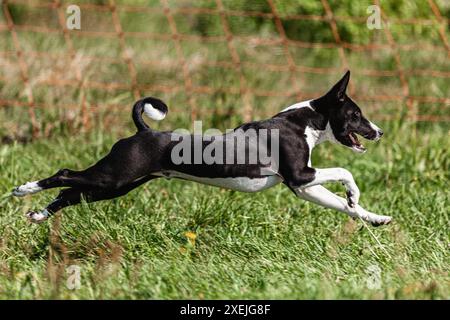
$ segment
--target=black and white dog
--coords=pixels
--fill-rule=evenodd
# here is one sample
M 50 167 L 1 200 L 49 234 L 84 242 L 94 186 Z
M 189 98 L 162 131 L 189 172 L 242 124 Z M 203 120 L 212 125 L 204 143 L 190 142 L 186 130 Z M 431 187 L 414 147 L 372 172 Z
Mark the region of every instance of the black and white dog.
M 313 147 L 324 141 L 339 143 L 357 152 L 365 152 L 363 145 L 358 141 L 357 134 L 369 140 L 378 140 L 383 134 L 381 130 L 363 116 L 361 110 L 345 93 L 350 77 L 349 71 L 325 95 L 317 99 L 297 103 L 283 110 L 269 119 L 245 124 L 224 134 L 201 140 L 199 151 L 193 135 L 154 131 L 142 120 L 142 112 L 154 120 L 162 120 L 168 112 L 167 106 L 159 99 L 148 97 L 136 102 L 133 108 L 132 116 L 138 131 L 135 135 L 118 141 L 107 155 L 93 166 L 81 171 L 62 169 L 52 176 L 42 180 L 26 183 L 12 190 L 14 196 L 23 196 L 52 188 L 66 188 L 42 211 L 26 213 L 31 222 L 40 223 L 56 212 L 67 206 L 78 204 L 83 199 L 89 202 L 115 198 L 123 195 L 142 184 L 159 177 L 184 179 L 245 192 L 257 192 L 271 187 L 282 182 L 292 190 L 298 197 L 332 209 L 347 213 L 350 217 L 358 217 L 375 225 L 388 224 L 393 218 L 372 213 L 358 205 L 360 192 L 350 172 L 342 168 L 317 169 L 311 166 L 311 154 Z M 258 158 L 256 162 L 246 162 L 226 161 L 230 155 L 215 154 L 216 162 L 195 161 L 198 153 L 205 152 L 214 142 L 225 145 L 226 141 L 242 138 L 248 131 L 254 131 L 258 137 L 261 130 L 270 131 L 270 137 L 278 137 L 276 143 L 265 134 L 262 145 L 271 150 L 271 158 L 277 153 L 276 167 Z M 346 188 L 347 199 L 337 196 L 321 185 L 328 182 L 341 182 Z M 232 144 L 231 151 L 231 160 L 236 155 L 251 153 L 251 145 L 246 143 L 242 149 Z M 179 149 L 182 139 L 191 138 L 188 149 L 178 153 L 184 161 L 174 160 L 174 150 Z

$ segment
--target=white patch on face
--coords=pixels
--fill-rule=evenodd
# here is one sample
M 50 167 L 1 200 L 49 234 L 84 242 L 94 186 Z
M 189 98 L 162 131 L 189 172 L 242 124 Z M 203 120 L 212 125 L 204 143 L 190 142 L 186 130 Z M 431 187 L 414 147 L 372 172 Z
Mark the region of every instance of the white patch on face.
M 276 175 L 258 178 L 238 177 L 215 178 L 201 177 L 194 176 L 182 173 L 175 171 L 164 171 L 164 173 L 153 173 L 153 175 L 157 175 L 169 178 L 177 178 L 186 180 L 193 181 L 203 184 L 244 192 L 256 192 L 264 190 L 282 182 L 282 179 Z
M 291 110 L 296 109 L 307 107 L 313 109 L 310 103 L 313 100 L 306 100 L 308 101 L 303 101 L 290 106 L 286 108 L 279 112 L 283 112 Z
M 37 223 L 37 224 L 41 223 L 46 220 L 47 220 L 50 214 L 46 209 L 45 209 L 40 212 L 28 212 L 26 215 L 29 221 L 33 223 Z
M 43 188 L 38 185 L 38 181 L 34 181 L 32 182 L 28 182 L 20 186 L 15 188 L 12 193 L 14 196 L 21 197 L 30 194 L 36 193 L 43 190 Z
M 145 115 L 154 120 L 159 121 L 165 118 L 166 114 L 155 108 L 150 103 L 146 103 L 144 106 L 144 111 Z
M 376 131 L 381 131 L 381 130 L 378 126 L 373 123 L 374 122 L 369 121 L 369 123 L 372 129 Z
M 376 131 L 377 135 L 375 139 L 374 140 L 374 141 L 378 141 L 381 137 L 380 132 L 382 132 L 382 130 L 376 125 L 370 121 L 369 122 L 369 123 L 372 129 Z

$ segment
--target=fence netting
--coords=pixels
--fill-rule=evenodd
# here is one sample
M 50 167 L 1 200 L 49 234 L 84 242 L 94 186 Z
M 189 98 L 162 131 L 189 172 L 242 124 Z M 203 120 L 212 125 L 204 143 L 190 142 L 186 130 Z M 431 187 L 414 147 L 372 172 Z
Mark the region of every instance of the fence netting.
M 223 0 L 174 1 L 170 0 L 49 1 L 3 0 L 0 18 L 0 108 L 8 108 L 9 112 L 26 111 L 32 131 L 37 135 L 46 130 L 42 120 L 51 109 L 62 110 L 67 117 L 76 116 L 86 129 L 101 110 L 129 112 L 132 102 L 143 96 L 157 96 L 166 100 L 174 117 L 185 117 L 190 121 L 212 115 L 222 119 L 236 116 L 245 121 L 268 116 L 294 102 L 320 96 L 349 68 L 352 72 L 350 94 L 373 118 L 386 120 L 399 119 L 433 122 L 450 121 L 450 62 L 449 28 L 450 4 L 444 0 L 402 1 L 363 1 L 309 0 L 301 1 L 261 0 L 245 1 Z M 67 19 L 72 15 L 66 10 L 71 4 L 80 8 L 80 29 L 68 30 Z M 369 6 L 380 7 L 381 28 L 369 28 L 366 21 L 373 13 Z

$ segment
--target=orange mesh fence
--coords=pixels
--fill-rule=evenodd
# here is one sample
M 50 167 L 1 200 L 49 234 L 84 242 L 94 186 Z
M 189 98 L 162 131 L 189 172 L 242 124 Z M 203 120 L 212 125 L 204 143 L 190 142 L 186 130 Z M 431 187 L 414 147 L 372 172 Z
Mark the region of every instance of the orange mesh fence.
M 35 135 L 39 134 L 40 127 L 36 115 L 37 108 L 47 108 L 48 104 L 35 99 L 35 87 L 45 85 L 48 89 L 69 87 L 78 89 L 79 95 L 75 103 L 61 105 L 57 107 L 80 110 L 84 126 L 89 126 L 89 114 L 104 103 L 91 98 L 87 93 L 91 90 L 105 91 L 112 96 L 126 92 L 135 100 L 144 95 L 172 94 L 183 96 L 185 108 L 168 106 L 173 111 L 185 112 L 188 108 L 192 120 L 210 111 L 201 109 L 203 99 L 219 94 L 230 94 L 237 97 L 240 107 L 235 109 L 246 122 L 258 114 L 260 101 L 285 103 L 317 97 L 324 93 L 322 85 L 313 86 L 319 81 L 328 86 L 349 68 L 356 77 L 351 83 L 350 92 L 357 102 L 369 102 L 379 119 L 398 118 L 402 107 L 406 119 L 417 121 L 450 121 L 450 93 L 448 89 L 450 48 L 448 37 L 449 19 L 442 15 L 440 6 L 433 0 L 427 0 L 429 16 L 399 18 L 388 16 L 379 0 L 372 3 L 381 7 L 383 28 L 375 31 L 382 38 L 369 43 L 347 42 L 339 26 L 351 23 L 366 29 L 367 16 L 338 15 L 334 11 L 334 1 L 318 0 L 322 14 L 280 14 L 277 1 L 267 0 L 267 10 L 237 10 L 229 7 L 226 0 L 214 0 L 206 7 L 195 7 L 195 1 L 182 5 L 173 5 L 173 1 L 163 0 L 149 7 L 111 0 L 97 4 L 79 2 L 7 0 L 2 2 L 3 17 L 0 21 L 0 33 L 10 35 L 11 44 L 1 47 L 0 56 L 19 69 L 23 93 L 21 97 L 0 97 L 0 106 L 18 106 L 27 107 Z M 113 65 L 127 74 L 126 79 L 93 80 L 83 74 L 83 68 L 76 68 L 75 76 L 66 78 L 50 77 L 33 78 L 30 73 L 34 58 L 57 61 L 63 57 L 83 63 L 84 59 L 95 65 Z M 292 38 L 285 29 L 285 21 L 328 24 L 331 38 L 321 41 L 306 41 Z M 196 48 L 220 48 L 221 53 L 211 58 L 208 53 L 201 56 L 201 65 L 207 68 L 216 68 L 223 73 L 223 81 L 215 85 L 196 80 L 196 67 L 199 53 L 186 52 L 186 43 Z M 391 24 L 431 27 L 436 29 L 435 37 L 427 42 L 399 41 L 390 29 Z M 62 49 L 54 52 L 24 47 L 21 33 L 62 36 Z M 186 31 L 181 19 L 197 15 L 212 16 L 223 31 L 215 33 Z M 164 30 L 147 30 L 145 26 L 138 30 L 123 27 L 123 16 L 131 20 L 141 15 L 165 17 L 168 27 Z M 76 43 L 83 39 L 94 41 L 118 41 L 119 55 L 81 53 Z M 230 21 L 246 18 L 259 19 L 272 23 L 274 32 L 266 34 L 238 31 Z M 29 9 L 42 10 L 55 17 L 45 23 L 32 20 L 16 23 L 12 6 L 23 6 Z M 158 55 L 136 59 L 134 43 L 151 43 L 155 41 L 172 46 L 169 55 L 162 51 Z M 148 83 L 140 78 L 141 73 L 152 67 L 170 69 L 176 74 L 174 80 Z M 321 50 L 331 50 L 336 53 L 336 62 L 322 65 L 302 64 L 302 56 L 312 56 Z M 81 30 L 68 30 L 66 26 L 66 7 L 73 3 L 81 8 Z M 428 62 L 426 69 L 409 61 L 410 56 L 438 56 L 445 61 L 443 68 Z M 83 28 L 83 19 L 91 13 L 100 14 L 105 20 L 99 28 Z M 276 52 L 272 59 L 248 59 L 246 51 L 241 49 L 246 45 L 255 51 Z M 386 88 L 366 90 L 360 89 L 358 79 L 372 79 L 387 83 Z M 437 80 L 444 85 L 437 90 L 417 91 L 418 79 L 427 82 Z M 371 63 L 375 52 L 382 52 L 393 61 L 393 67 L 384 68 L 382 64 Z M 273 78 L 274 85 L 250 80 L 253 75 L 260 72 L 267 75 L 267 79 Z M 384 112 L 382 104 L 392 103 L 394 111 Z M 273 103 L 267 112 L 273 112 L 285 106 Z M 6 72 L 1 72 L 0 81 L 4 83 L 10 81 Z M 229 72 L 235 74 L 238 81 L 225 81 Z M 107 108 L 121 108 L 121 103 L 109 102 Z

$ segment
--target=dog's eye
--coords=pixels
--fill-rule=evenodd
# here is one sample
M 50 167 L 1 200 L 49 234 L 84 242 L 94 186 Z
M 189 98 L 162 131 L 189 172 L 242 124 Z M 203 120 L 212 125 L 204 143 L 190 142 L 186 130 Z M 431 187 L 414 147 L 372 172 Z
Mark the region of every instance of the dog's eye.
M 356 120 L 359 119 L 360 115 L 360 113 L 358 112 L 354 112 L 352 115 L 352 119 Z

